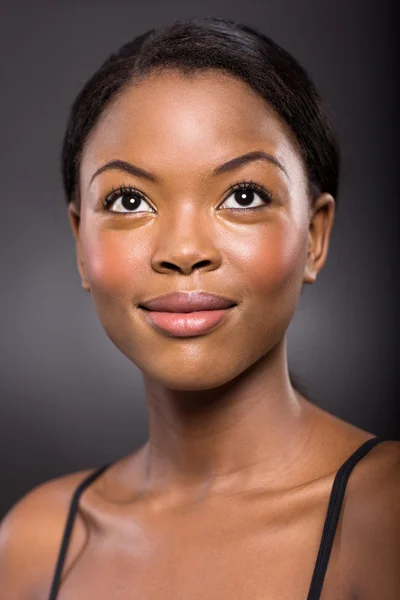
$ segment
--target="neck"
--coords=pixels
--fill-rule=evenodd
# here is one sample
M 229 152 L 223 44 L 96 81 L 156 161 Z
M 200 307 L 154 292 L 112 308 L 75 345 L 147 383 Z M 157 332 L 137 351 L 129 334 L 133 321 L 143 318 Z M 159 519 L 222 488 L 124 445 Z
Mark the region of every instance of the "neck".
M 167 389 L 145 375 L 144 380 L 148 406 L 149 422 L 149 438 L 144 450 L 145 488 L 160 492 L 177 488 L 196 496 L 211 492 L 231 491 L 259 485 L 270 485 L 283 480 L 283 474 L 289 474 L 310 435 L 311 427 L 309 404 L 291 385 L 288 373 L 285 338 L 273 350 L 232 381 L 213 389 L 188 391 Z

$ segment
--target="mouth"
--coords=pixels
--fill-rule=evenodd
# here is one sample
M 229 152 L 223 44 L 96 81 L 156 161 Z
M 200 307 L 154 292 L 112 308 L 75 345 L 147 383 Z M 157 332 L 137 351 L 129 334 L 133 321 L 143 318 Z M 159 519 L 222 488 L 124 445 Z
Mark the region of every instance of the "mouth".
M 234 300 L 221 296 L 200 291 L 194 291 L 192 292 L 175 292 L 165 295 L 156 297 L 152 299 L 143 302 L 138 306 L 151 311 L 177 313 L 185 313 L 203 311 L 220 310 L 230 308 L 237 304 Z
M 154 311 L 139 307 L 143 312 L 147 320 L 158 329 L 174 337 L 188 337 L 195 336 L 207 333 L 216 328 L 232 310 L 234 306 L 224 309 L 207 310 L 187 312 L 170 312 Z
M 191 292 L 187 293 L 175 292 L 174 293 L 157 297 L 139 304 L 139 306 L 147 321 L 160 330 L 174 337 L 189 337 L 204 334 L 214 329 L 221 323 L 237 304 L 233 300 L 220 296 L 203 292 Z

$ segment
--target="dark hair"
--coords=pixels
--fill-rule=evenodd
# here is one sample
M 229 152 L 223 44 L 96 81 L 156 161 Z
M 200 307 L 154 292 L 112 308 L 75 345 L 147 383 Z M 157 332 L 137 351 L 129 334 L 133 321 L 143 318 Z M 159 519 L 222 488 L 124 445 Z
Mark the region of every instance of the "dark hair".
M 248 26 L 230 19 L 211 17 L 194 17 L 185 19 L 177 19 L 158 29 L 152 29 L 126 43 L 116 52 L 111 54 L 83 87 L 72 106 L 62 147 L 62 176 L 67 202 L 75 201 L 78 207 L 80 203 L 79 184 L 79 169 L 83 147 L 105 108 L 123 92 L 127 85 L 140 80 L 156 70 L 175 69 L 188 76 L 202 70 L 217 69 L 234 76 L 245 82 L 268 103 L 289 128 L 302 157 L 307 172 L 311 202 L 320 192 L 329 192 L 337 200 L 340 158 L 339 147 L 328 108 L 304 68 L 286 51 L 267 36 Z M 297 381 L 297 387 L 305 388 Z
M 79 168 L 83 147 L 104 109 L 134 80 L 139 81 L 155 70 L 173 68 L 188 76 L 197 71 L 209 69 L 221 70 L 244 81 L 269 104 L 293 132 L 307 171 L 311 198 L 322 192 L 329 192 L 337 200 L 340 156 L 339 147 L 327 105 L 320 96 L 315 86 L 302 66 L 286 51 L 268 37 L 252 28 L 234 20 L 214 17 L 194 17 L 186 19 L 176 19 L 166 26 L 148 31 L 123 45 L 116 53 L 112 53 L 82 88 L 72 106 L 62 147 L 62 176 L 67 202 L 74 200 L 79 206 Z

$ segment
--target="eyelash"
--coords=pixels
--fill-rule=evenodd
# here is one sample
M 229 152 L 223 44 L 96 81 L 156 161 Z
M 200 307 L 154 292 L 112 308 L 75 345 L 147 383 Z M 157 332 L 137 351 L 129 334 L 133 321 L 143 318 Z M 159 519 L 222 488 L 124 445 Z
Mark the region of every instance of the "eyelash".
M 239 190 L 249 191 L 253 191 L 259 195 L 264 204 L 254 207 L 231 208 L 227 209 L 241 212 L 246 211 L 255 211 L 263 208 L 273 202 L 273 195 L 271 191 L 251 180 L 249 181 L 244 180 L 236 183 L 229 188 L 229 192 L 222 204 L 235 192 Z M 112 188 L 112 192 L 103 199 L 102 205 L 105 210 L 109 211 L 113 203 L 121 196 L 127 194 L 135 194 L 140 198 L 147 202 L 148 202 L 144 194 L 131 185 L 123 184 L 116 189 Z M 124 212 L 120 211 L 114 211 L 120 214 L 135 214 L 128 211 Z

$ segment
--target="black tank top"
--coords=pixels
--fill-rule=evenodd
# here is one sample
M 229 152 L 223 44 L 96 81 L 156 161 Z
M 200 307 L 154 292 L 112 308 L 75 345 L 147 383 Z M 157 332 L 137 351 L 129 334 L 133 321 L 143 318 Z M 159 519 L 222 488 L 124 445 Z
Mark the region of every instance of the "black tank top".
M 341 465 L 336 474 L 331 491 L 319 549 L 308 594 L 306 600 L 319 600 L 330 556 L 348 479 L 353 468 L 363 456 L 377 444 L 386 440 L 377 436 L 366 441 Z M 80 483 L 75 490 L 71 500 L 67 519 L 49 596 L 49 600 L 56 600 L 61 581 L 61 576 L 75 517 L 78 507 L 80 497 L 84 490 L 102 474 L 113 463 L 109 463 L 96 470 Z

